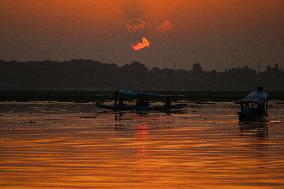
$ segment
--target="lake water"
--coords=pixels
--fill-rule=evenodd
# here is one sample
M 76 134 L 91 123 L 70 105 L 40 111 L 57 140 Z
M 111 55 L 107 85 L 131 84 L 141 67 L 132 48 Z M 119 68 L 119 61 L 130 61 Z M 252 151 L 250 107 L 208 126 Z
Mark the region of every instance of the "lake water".
M 50 188 L 165 188 L 284 188 L 284 101 L 274 101 L 270 103 L 269 115 L 270 123 L 260 123 L 240 124 L 237 117 L 238 105 L 231 102 L 189 103 L 185 111 L 173 114 L 157 113 L 139 114 L 132 112 L 121 114 L 117 114 L 97 108 L 92 104 L 48 102 L 30 102 L 22 103 L 4 102 L 0 103 L 0 188 L 25 188 L 29 189 Z

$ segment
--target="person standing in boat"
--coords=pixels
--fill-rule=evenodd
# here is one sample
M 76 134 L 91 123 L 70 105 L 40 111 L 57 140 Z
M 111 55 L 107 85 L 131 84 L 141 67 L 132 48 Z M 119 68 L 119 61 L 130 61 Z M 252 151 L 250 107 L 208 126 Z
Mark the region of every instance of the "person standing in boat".
M 115 92 L 115 93 L 114 107 L 117 107 L 118 97 L 119 93 L 117 89 Z
M 125 106 L 124 105 L 123 99 L 121 95 L 119 95 L 118 106 L 119 107 Z
M 171 97 L 167 97 L 165 102 L 165 106 L 168 108 L 172 107 L 171 106 L 172 101 Z
M 114 107 L 122 107 L 124 105 L 123 100 L 123 98 L 120 94 L 118 90 L 115 91 L 115 96 Z
M 265 103 L 267 103 L 267 99 L 265 100 L 264 100 L 258 103 L 256 109 L 257 112 L 261 114 L 265 114 L 266 113 L 265 110 Z M 258 87 L 257 88 L 257 92 L 261 94 L 264 93 L 263 89 L 264 88 L 260 86 Z

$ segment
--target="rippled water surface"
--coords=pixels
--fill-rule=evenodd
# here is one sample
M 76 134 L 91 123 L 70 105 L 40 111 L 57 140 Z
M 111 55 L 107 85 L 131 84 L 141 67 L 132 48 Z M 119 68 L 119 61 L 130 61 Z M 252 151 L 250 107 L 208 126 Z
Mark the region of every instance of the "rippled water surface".
M 239 123 L 237 117 L 238 106 L 232 102 L 189 103 L 185 111 L 171 114 L 159 113 L 131 113 L 117 114 L 94 107 L 94 104 L 59 103 L 55 102 L 0 103 L 0 188 L 227 188 L 284 188 L 284 101 L 273 101 L 270 105 L 270 123 Z

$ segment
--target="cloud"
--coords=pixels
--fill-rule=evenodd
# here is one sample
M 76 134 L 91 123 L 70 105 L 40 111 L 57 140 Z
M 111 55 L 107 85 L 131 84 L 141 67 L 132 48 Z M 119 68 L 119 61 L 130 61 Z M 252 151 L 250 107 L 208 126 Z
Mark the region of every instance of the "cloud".
M 158 31 L 162 33 L 167 32 L 173 29 L 174 27 L 171 21 L 170 21 L 166 19 L 167 20 L 165 20 L 156 28 L 157 30 Z
M 131 19 L 127 22 L 126 27 L 129 32 L 137 32 L 142 31 L 145 27 L 145 21 L 144 21 L 141 19 Z

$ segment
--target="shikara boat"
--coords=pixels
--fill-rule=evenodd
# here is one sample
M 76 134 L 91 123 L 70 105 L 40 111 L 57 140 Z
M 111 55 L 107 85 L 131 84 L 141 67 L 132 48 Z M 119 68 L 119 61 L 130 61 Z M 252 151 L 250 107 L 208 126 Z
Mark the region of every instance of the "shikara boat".
M 268 95 L 267 93 L 263 91 L 263 87 L 257 87 L 257 90 L 256 90 L 252 92 L 246 97 L 243 99 L 239 101 L 239 103 L 241 107 L 240 112 L 238 112 L 239 117 L 239 121 L 266 121 L 268 114 L 267 109 L 268 111 Z
M 110 109 L 114 111 L 166 111 L 180 109 L 186 107 L 186 104 L 172 104 L 172 98 L 175 96 L 165 95 L 161 95 L 153 93 L 139 92 L 131 91 L 119 90 L 115 92 L 115 98 L 113 104 L 96 103 L 96 106 L 101 108 Z M 160 102 L 162 103 L 158 105 L 156 104 L 151 104 L 150 101 L 153 102 Z M 127 105 L 127 102 L 132 102 L 131 101 L 136 103 L 132 104 L 129 103 Z

